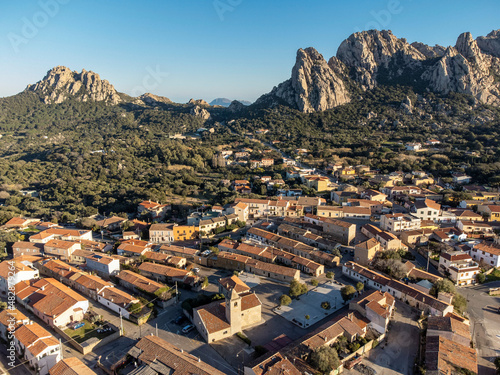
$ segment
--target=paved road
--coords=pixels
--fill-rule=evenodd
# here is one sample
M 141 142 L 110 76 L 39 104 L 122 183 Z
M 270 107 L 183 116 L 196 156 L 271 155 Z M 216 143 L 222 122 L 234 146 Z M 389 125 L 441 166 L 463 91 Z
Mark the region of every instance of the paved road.
M 407 305 L 396 299 L 396 311 L 394 317 L 390 324 L 391 326 L 385 340 L 373 350 L 368 353 L 367 357 L 363 358 L 361 363 L 375 370 L 377 375 L 391 375 L 402 374 L 409 375 L 413 374 L 413 368 L 418 348 L 418 341 L 419 329 L 416 320 L 417 312 Z M 345 370 L 343 374 L 350 375 L 358 375 L 361 373 L 355 368 L 351 370 Z
M 491 296 L 487 293 L 489 288 L 500 287 L 500 282 L 490 282 L 482 285 L 456 288 L 468 299 L 468 307 L 467 312 L 469 315 L 472 334 L 474 342 L 478 352 L 478 358 L 479 374 L 494 375 L 495 371 L 493 363 L 494 358 L 500 355 L 500 314 L 498 314 L 497 309 L 500 305 L 500 296 Z
M 156 318 L 141 326 L 138 326 L 124 319 L 123 324 L 125 332 L 125 337 L 122 337 L 111 345 L 96 349 L 94 353 L 86 358 L 90 364 L 94 364 L 98 356 L 102 356 L 103 361 L 112 364 L 118 360 L 135 344 L 136 340 L 147 335 L 156 334 L 170 343 L 198 357 L 203 361 L 222 371 L 227 374 L 236 374 L 236 371 L 221 357 L 217 353 L 211 346 L 205 343 L 196 330 L 192 331 L 186 335 L 181 333 L 182 327 L 174 324 L 172 320 L 183 312 L 180 303 L 161 310 Z M 93 309 L 115 325 L 120 325 L 120 318 L 96 302 L 92 301 Z M 185 290 L 181 290 L 183 300 L 191 297 L 195 297 L 197 293 Z
M 410 248 L 410 252 L 415 256 L 415 261 L 412 262 L 418 266 L 423 267 L 424 270 L 427 270 L 429 273 L 442 277 L 442 276 L 438 271 L 436 267 L 434 267 L 429 261 L 429 265 L 427 262 L 427 258 L 423 256 L 415 250 L 412 248 Z M 428 265 L 428 271 L 427 269 L 427 263 Z

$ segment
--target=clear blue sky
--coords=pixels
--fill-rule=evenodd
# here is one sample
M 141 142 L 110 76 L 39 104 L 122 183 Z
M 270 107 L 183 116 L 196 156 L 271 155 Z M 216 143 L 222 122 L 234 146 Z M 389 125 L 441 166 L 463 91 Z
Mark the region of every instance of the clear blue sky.
M 74 70 L 92 70 L 112 83 L 118 91 L 136 95 L 144 90 L 168 97 L 175 101 L 185 102 L 191 98 L 202 98 L 209 101 L 217 97 L 254 100 L 277 84 L 289 78 L 298 48 L 314 47 L 327 59 L 334 55 L 340 43 L 353 32 L 370 28 L 391 29 L 396 36 L 429 44 L 454 45 L 460 32 L 469 31 L 476 37 L 500 28 L 500 0 L 461 1 L 435 0 L 363 0 L 355 1 L 333 0 L 149 0 L 138 1 L 124 0 L 45 0 L 35 1 L 3 0 L 0 4 L 0 67 L 1 75 L 0 96 L 9 96 L 22 91 L 28 84 L 38 82 L 53 66 L 64 65 Z

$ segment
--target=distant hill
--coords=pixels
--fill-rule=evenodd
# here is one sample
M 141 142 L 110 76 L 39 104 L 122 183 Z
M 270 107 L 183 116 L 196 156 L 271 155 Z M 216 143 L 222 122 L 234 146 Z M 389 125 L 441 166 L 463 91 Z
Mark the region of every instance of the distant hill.
M 229 106 L 232 102 L 232 100 L 225 98 L 217 98 L 215 99 L 209 103 L 212 106 L 217 105 L 225 107 L 229 107 Z M 237 100 L 241 103 L 247 106 L 253 103 L 243 100 Z

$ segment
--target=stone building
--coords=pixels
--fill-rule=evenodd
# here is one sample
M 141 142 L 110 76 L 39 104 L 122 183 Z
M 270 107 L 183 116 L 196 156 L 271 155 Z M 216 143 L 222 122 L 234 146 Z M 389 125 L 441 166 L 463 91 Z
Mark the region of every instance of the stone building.
M 225 297 L 224 302 L 216 301 L 197 308 L 193 310 L 193 323 L 203 338 L 209 343 L 231 336 L 245 329 L 258 324 L 262 323 L 261 308 L 261 302 L 255 293 L 249 291 L 250 288 L 234 276 L 231 280 L 225 279 L 221 279 L 221 290 Z

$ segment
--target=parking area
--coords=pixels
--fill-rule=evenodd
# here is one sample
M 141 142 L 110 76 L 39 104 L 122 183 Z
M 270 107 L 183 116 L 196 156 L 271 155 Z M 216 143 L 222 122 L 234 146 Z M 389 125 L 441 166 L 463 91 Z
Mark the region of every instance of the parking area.
M 313 289 L 296 299 L 288 306 L 277 307 L 273 311 L 277 314 L 302 328 L 307 328 L 342 308 L 345 304 L 342 298 L 340 290 L 343 285 L 335 280 L 329 280 L 322 283 Z M 328 303 L 330 307 L 326 309 L 322 307 L 322 303 Z

